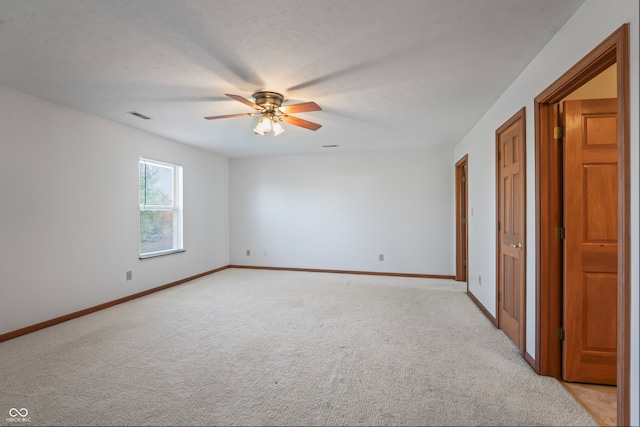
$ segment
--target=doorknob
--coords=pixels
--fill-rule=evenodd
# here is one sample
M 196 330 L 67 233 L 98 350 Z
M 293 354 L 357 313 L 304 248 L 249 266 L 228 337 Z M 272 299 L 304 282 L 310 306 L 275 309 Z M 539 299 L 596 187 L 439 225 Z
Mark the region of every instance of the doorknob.
M 519 250 L 522 250 L 523 246 L 521 242 L 516 243 L 518 244 L 511 244 L 509 245 L 510 247 L 515 248 Z

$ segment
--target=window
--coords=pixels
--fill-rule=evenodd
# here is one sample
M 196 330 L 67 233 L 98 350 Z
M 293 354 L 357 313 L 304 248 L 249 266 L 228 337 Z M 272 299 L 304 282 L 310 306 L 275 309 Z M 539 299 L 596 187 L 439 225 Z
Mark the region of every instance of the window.
M 141 158 L 139 164 L 139 193 L 140 215 L 140 258 L 145 258 L 183 251 L 182 228 L 182 167 L 180 166 Z

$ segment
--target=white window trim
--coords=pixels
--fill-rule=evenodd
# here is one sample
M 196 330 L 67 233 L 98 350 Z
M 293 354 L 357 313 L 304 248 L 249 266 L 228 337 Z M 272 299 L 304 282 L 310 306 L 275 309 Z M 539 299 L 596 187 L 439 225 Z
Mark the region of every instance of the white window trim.
M 148 158 L 140 157 L 138 167 L 139 168 L 140 163 L 147 163 L 153 165 L 167 167 L 173 169 L 173 197 L 174 201 L 173 205 L 149 205 L 139 204 L 138 224 L 139 228 L 138 235 L 138 242 L 140 243 L 141 234 L 140 223 L 140 214 L 143 210 L 150 211 L 156 210 L 160 211 L 167 210 L 174 210 L 174 223 L 173 248 L 165 250 L 149 252 L 139 252 L 139 259 L 146 259 L 176 253 L 185 252 L 183 237 L 183 179 L 183 167 L 177 164 L 160 161 Z

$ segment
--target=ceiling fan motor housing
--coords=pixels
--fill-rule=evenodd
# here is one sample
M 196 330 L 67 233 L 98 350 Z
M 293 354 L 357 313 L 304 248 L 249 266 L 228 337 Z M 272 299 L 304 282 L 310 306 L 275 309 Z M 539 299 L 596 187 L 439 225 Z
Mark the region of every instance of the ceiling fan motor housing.
M 279 93 L 268 91 L 257 91 L 252 96 L 254 100 L 255 104 L 266 109 L 267 110 L 272 111 L 280 107 L 284 100 L 284 96 Z

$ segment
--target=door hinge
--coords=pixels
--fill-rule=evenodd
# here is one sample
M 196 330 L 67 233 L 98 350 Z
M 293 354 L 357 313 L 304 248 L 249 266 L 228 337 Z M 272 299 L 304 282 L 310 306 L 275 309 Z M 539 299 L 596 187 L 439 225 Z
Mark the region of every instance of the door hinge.
M 463 225 L 466 224 L 466 218 L 462 218 L 462 223 Z
M 466 267 L 467 263 L 467 261 L 465 260 L 463 260 L 463 266 Z
M 501 153 L 499 150 L 497 153 L 497 160 L 500 161 L 501 159 Z
M 557 126 L 555 127 L 554 128 L 554 139 L 559 140 L 559 139 L 563 139 L 565 135 L 565 130 L 564 126 Z
M 466 182 L 466 176 L 462 176 L 461 179 L 461 180 L 463 183 Z
M 555 334 L 557 339 L 561 341 L 564 341 L 566 337 L 565 331 L 563 327 L 559 327 L 555 329 Z
M 564 240 L 566 237 L 566 230 L 564 227 L 560 226 L 554 228 L 554 235 L 556 239 L 560 240 Z

